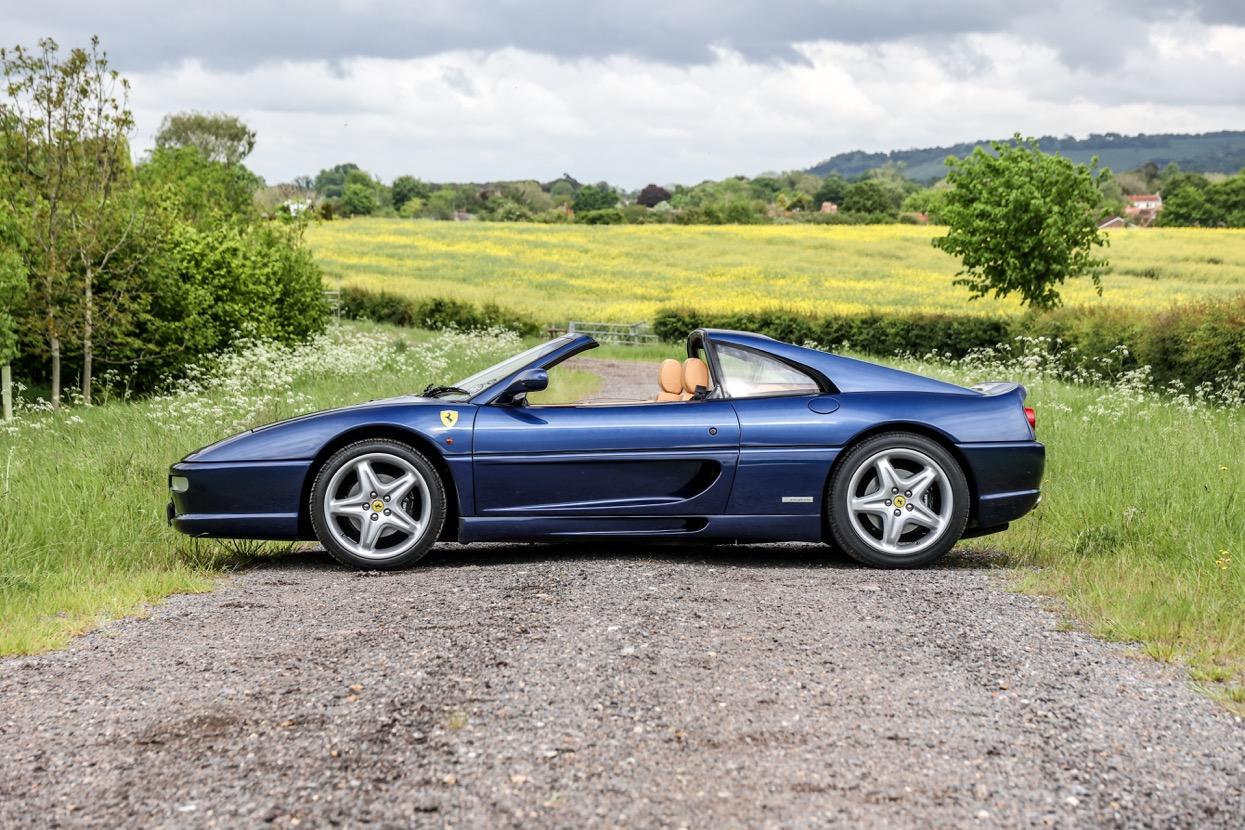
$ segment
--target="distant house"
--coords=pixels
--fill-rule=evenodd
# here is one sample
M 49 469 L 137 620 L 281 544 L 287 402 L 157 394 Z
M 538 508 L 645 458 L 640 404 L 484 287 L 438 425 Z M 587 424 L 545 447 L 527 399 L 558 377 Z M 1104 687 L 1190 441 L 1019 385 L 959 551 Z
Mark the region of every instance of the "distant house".
M 1163 205 L 1160 194 L 1130 194 L 1125 197 L 1128 203 L 1125 209 L 1125 214 L 1141 226 L 1147 226 L 1153 223 L 1158 214 L 1162 211 Z
M 1097 227 L 1101 230 L 1108 230 L 1128 227 L 1127 221 L 1121 217 L 1117 216 L 1113 216 L 1101 222 Z
M 827 214 L 838 214 L 839 207 L 836 203 L 829 201 L 824 201 L 820 207 L 820 213 Z

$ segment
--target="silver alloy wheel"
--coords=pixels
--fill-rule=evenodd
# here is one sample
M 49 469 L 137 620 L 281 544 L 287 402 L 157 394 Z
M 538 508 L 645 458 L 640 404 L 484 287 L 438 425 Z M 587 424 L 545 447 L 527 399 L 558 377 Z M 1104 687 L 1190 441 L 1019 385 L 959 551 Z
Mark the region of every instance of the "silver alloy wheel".
M 852 475 L 846 493 L 848 511 L 853 528 L 862 541 L 881 552 L 894 555 L 916 555 L 933 545 L 948 527 L 954 513 L 954 495 L 948 478 L 941 466 L 925 453 L 910 448 L 892 448 L 879 451 L 863 462 Z
M 329 531 L 336 542 L 349 552 L 363 559 L 382 560 L 400 556 L 418 543 L 427 528 L 432 506 L 429 488 L 424 476 L 408 461 L 398 456 L 382 452 L 372 452 L 353 459 L 334 474 L 325 490 L 323 505 Z

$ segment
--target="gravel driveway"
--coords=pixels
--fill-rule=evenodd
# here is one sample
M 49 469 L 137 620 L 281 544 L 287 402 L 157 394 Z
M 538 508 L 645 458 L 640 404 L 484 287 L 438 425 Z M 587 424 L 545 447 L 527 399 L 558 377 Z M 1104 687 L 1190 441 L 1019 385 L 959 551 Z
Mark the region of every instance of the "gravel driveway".
M 595 546 L 443 546 L 414 570 L 381 576 L 344 571 L 321 553 L 302 553 L 230 578 L 214 594 L 174 597 L 146 619 L 116 622 L 60 653 L 0 662 L 0 826 L 358 826 L 777 826 L 1241 826 L 1245 800 L 1245 725 L 1196 693 L 1175 671 L 1062 627 L 1040 601 L 1003 590 L 1004 573 L 962 556 L 939 569 L 880 573 L 831 559 L 817 546 L 603 548 Z

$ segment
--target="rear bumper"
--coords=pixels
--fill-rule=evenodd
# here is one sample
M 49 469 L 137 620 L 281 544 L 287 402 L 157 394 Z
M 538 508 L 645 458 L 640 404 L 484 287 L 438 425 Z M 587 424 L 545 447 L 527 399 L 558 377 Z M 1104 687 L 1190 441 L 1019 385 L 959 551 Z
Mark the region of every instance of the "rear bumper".
M 167 511 L 169 523 L 180 532 L 200 537 L 296 540 L 300 538 L 300 512 L 303 490 L 311 461 L 281 461 L 277 462 L 231 462 L 209 463 L 181 462 L 170 467 L 170 476 L 184 477 L 189 484 L 183 492 L 172 491 Z
M 1040 488 L 1044 468 L 1045 448 L 1041 443 L 1034 441 L 1001 443 L 956 445 L 958 450 L 966 461 L 971 482 L 976 498 L 970 518 L 970 528 L 1000 528 L 1031 511 L 1041 499 Z

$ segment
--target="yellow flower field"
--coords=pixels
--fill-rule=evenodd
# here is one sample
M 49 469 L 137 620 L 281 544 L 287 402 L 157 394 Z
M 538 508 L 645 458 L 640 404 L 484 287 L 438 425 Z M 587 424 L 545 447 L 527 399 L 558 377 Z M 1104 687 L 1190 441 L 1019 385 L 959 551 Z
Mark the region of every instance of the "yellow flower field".
M 320 224 L 309 230 L 308 239 L 331 285 L 357 286 L 420 297 L 450 297 L 479 303 L 492 302 L 528 313 L 540 321 L 593 320 L 627 322 L 651 319 L 658 307 L 683 306 L 711 313 L 780 308 L 816 314 L 897 311 L 1016 312 L 1020 307 L 1012 301 L 979 300 L 969 304 L 967 289 L 951 285 L 958 262 L 929 244 L 942 229 L 902 225 L 858 226 L 602 226 L 440 222 L 393 219 L 354 219 Z M 1245 290 L 1245 230 L 1148 229 L 1111 232 L 1107 255 L 1113 266 L 1100 299 L 1087 278 L 1074 281 L 1062 291 L 1067 305 L 1103 304 L 1155 310 L 1200 297 L 1224 297 Z

